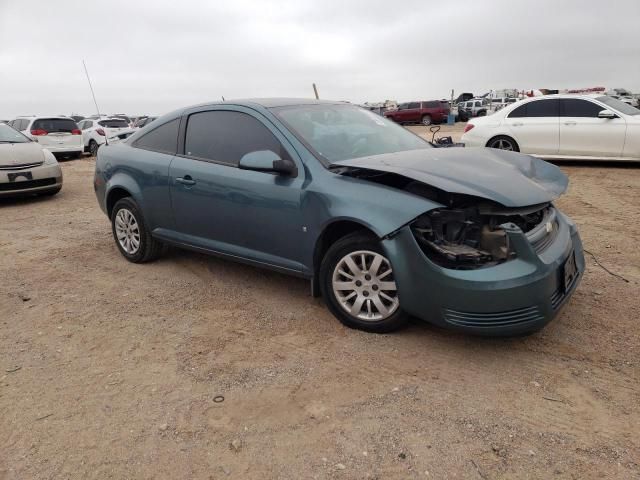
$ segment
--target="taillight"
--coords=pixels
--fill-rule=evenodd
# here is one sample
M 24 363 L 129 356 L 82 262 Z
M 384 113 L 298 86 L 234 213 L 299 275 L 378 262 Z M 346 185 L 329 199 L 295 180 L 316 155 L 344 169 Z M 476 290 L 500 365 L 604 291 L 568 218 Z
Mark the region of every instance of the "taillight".
M 97 133 L 102 136 L 105 136 L 105 132 L 102 128 L 98 128 L 97 130 L 96 128 L 96 133 Z
M 35 129 L 30 131 L 33 136 L 40 136 L 47 135 L 48 133 L 46 130 L 42 129 Z
M 81 130 L 79 129 L 73 129 L 71 132 L 72 135 L 81 135 Z
M 464 133 L 468 132 L 469 131 L 474 128 L 475 125 L 470 123 L 467 123 L 464 129 Z

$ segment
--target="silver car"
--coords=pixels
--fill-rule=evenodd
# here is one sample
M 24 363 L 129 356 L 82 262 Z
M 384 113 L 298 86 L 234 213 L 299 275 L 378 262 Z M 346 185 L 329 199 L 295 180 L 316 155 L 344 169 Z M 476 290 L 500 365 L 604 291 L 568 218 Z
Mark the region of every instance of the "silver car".
M 54 155 L 40 145 L 6 124 L 0 124 L 0 197 L 31 195 L 35 194 L 54 195 L 60 191 L 63 182 L 62 171 Z

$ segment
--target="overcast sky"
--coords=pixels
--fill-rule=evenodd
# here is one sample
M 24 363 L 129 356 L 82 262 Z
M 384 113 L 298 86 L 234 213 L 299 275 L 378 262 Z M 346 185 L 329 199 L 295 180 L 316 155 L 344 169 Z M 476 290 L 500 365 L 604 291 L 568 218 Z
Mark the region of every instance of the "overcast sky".
M 640 93 L 640 0 L 607 2 L 603 0 L 482 0 L 401 1 L 379 0 L 268 1 L 264 0 L 205 1 L 177 0 L 130 1 L 0 0 L 0 119 L 22 114 L 93 114 L 95 110 L 82 65 L 85 59 L 102 113 L 160 114 L 185 105 L 226 98 L 285 96 L 312 97 L 312 82 L 317 83 L 321 98 L 362 102 L 388 99 L 405 100 L 449 97 L 451 89 L 479 94 L 495 88 L 569 88 L 593 86 L 623 87 Z

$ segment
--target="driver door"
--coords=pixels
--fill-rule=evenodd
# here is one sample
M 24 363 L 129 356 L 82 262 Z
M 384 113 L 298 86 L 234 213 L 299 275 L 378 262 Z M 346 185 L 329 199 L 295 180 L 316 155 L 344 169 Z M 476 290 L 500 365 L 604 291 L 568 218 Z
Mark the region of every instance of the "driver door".
M 598 113 L 606 108 L 587 99 L 572 98 L 560 100 L 560 149 L 559 154 L 570 156 L 611 157 L 622 157 L 627 126 L 624 118 L 599 118 Z
M 191 112 L 183 122 L 186 126 L 182 133 L 183 145 L 170 165 L 169 178 L 172 203 L 177 233 L 180 241 L 205 249 L 293 271 L 303 271 L 303 224 L 301 216 L 301 200 L 304 171 L 299 159 L 284 136 L 262 117 L 258 118 L 252 110 L 239 107 L 225 106 L 217 108 Z M 269 150 L 283 159 L 292 159 L 298 167 L 297 176 L 282 176 L 272 173 L 238 169 L 238 163 L 242 157 L 253 152 Z

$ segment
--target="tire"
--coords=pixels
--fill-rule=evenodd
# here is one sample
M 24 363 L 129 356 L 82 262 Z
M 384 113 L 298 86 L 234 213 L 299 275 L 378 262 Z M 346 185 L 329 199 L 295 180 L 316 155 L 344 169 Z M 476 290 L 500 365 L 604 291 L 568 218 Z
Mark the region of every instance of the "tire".
M 92 138 L 89 143 L 89 152 L 92 156 L 96 157 L 97 153 L 99 147 L 98 143 L 94 140 Z
M 54 189 L 43 192 L 39 195 L 43 196 L 53 196 L 59 193 L 60 192 L 62 187 L 61 186 Z
M 421 124 L 425 126 L 429 126 L 432 125 L 432 117 L 429 115 L 424 115 L 421 120 Z
M 372 235 L 365 232 L 355 232 L 344 237 L 334 243 L 325 254 L 320 270 L 320 290 L 327 306 L 334 316 L 347 327 L 374 333 L 386 333 L 405 327 L 409 317 L 401 309 L 397 294 L 397 289 L 393 279 L 391 266 L 378 240 Z M 362 269 L 361 257 L 364 255 L 366 269 Z M 347 258 L 354 262 L 354 266 L 349 268 Z M 355 313 L 350 313 L 347 309 L 355 309 Z M 377 269 L 373 264 L 377 260 Z M 376 268 L 375 272 L 367 269 Z M 350 290 L 351 286 L 358 291 Z
M 501 135 L 492 138 L 487 142 L 486 147 L 493 148 L 510 151 L 519 152 L 519 147 L 516 141 L 512 138 L 508 136 Z
M 130 197 L 121 198 L 114 206 L 111 215 L 112 231 L 115 242 L 121 254 L 128 260 L 133 263 L 143 263 L 152 261 L 159 257 L 164 251 L 164 245 L 153 237 L 147 228 L 141 212 L 135 201 Z
M 486 116 L 487 112 L 483 110 L 482 110 L 477 113 L 477 117 L 482 117 Z

